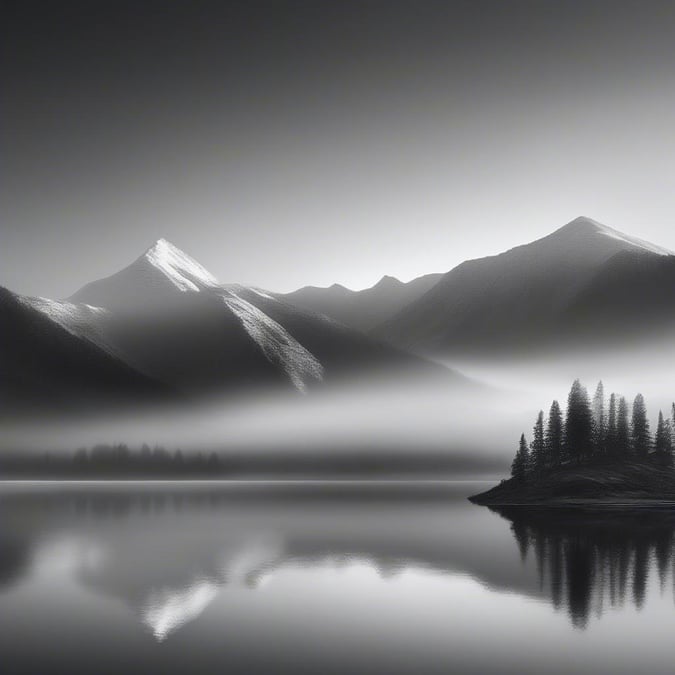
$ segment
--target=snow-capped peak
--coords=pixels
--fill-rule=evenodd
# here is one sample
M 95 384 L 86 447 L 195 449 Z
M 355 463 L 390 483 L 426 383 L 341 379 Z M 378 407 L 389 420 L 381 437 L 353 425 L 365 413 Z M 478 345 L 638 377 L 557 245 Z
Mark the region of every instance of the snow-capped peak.
M 219 282 L 203 266 L 164 238 L 160 238 L 145 253 L 143 258 L 160 271 L 181 291 L 199 291 L 204 288 L 217 286 Z
M 672 251 L 643 240 L 624 234 L 607 226 L 599 224 L 598 232 L 608 237 L 625 243 L 631 246 L 631 247 L 641 249 L 654 254 L 665 256 L 675 255 Z
M 603 224 L 588 217 L 580 216 L 569 223 L 559 230 L 558 233 L 568 233 L 598 235 L 605 236 L 623 244 L 632 249 L 637 249 L 657 255 L 667 256 L 674 255 L 672 251 L 638 238 L 627 235 L 617 230 Z

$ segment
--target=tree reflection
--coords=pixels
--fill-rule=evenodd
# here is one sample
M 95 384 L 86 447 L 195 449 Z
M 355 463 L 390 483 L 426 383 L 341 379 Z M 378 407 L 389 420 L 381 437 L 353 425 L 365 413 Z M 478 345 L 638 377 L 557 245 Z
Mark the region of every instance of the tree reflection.
M 565 605 L 574 627 L 585 628 L 592 613 L 601 616 L 607 607 L 620 607 L 626 603 L 626 599 L 639 609 L 644 605 L 650 569 L 656 568 L 662 591 L 674 571 L 671 564 L 675 525 L 675 514 L 669 511 L 650 510 L 626 511 L 611 509 L 590 511 L 581 509 L 537 509 L 518 507 L 490 507 L 511 522 L 511 530 L 524 563 L 531 551 L 535 558 L 542 585 L 549 591 L 552 603 L 557 609 Z

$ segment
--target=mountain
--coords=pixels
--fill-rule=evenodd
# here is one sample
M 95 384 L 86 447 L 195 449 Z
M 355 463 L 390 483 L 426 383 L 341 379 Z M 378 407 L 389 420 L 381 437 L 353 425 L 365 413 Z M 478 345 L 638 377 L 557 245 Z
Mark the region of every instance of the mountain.
M 0 415 L 30 412 L 81 410 L 99 406 L 133 406 L 139 403 L 166 402 L 178 400 L 171 390 L 137 372 L 112 354 L 98 347 L 88 339 L 73 334 L 23 298 L 0 286 L 0 407 Z
M 237 292 L 240 297 L 255 306 L 267 316 L 284 327 L 292 337 L 309 350 L 321 363 L 326 378 L 336 378 L 344 375 L 363 374 L 369 371 L 390 369 L 416 371 L 427 374 L 435 374 L 445 378 L 450 376 L 457 381 L 465 379 L 461 376 L 392 346 L 385 342 L 371 338 L 360 332 L 326 316 L 301 309 L 258 289 L 238 287 Z
M 588 218 L 579 217 L 546 237 L 495 256 L 464 262 L 443 276 L 433 288 L 374 329 L 370 334 L 416 352 L 452 355 L 522 351 L 558 343 L 586 346 L 595 341 L 619 341 L 627 337 L 646 336 L 657 328 L 671 326 L 675 317 L 675 256 L 670 251 L 624 234 Z
M 313 355 L 295 340 L 280 326 L 238 295 L 236 288 L 224 288 L 198 263 L 164 239 L 160 239 L 132 264 L 109 277 L 92 282 L 75 293 L 67 302 L 81 308 L 91 306 L 106 310 L 87 324 L 88 335 L 94 335 L 101 347 L 111 349 L 135 369 L 189 394 L 202 394 L 228 387 L 246 387 L 262 383 L 281 386 L 291 384 L 300 389 L 322 378 L 322 368 Z
M 55 301 L 43 298 L 21 298 L 21 304 L 57 332 L 137 374 L 190 397 L 201 396 L 216 392 L 261 386 L 302 391 L 351 372 L 380 368 L 406 368 L 452 376 L 449 371 L 370 338 L 331 319 L 299 309 L 262 290 L 233 284 L 222 285 L 196 261 L 166 240 L 160 239 L 130 265 L 111 276 L 89 283 L 66 300 Z
M 405 283 L 391 276 L 385 276 L 373 287 L 360 291 L 354 291 L 337 284 L 327 288 L 308 286 L 287 294 L 277 294 L 276 297 L 305 310 L 328 316 L 348 326 L 364 332 L 368 331 L 396 313 L 431 289 L 441 278 L 443 274 L 429 274 Z

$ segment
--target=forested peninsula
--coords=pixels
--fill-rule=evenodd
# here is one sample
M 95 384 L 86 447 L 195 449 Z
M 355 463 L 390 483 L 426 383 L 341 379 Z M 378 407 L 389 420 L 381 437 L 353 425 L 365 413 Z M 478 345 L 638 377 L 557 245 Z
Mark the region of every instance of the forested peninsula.
M 606 402 L 603 383 L 599 382 L 592 400 L 585 387 L 576 379 L 570 390 L 564 416 L 558 401 L 553 401 L 545 423 L 543 410 L 537 415 L 531 443 L 522 433 L 511 469 L 511 477 L 486 492 L 469 497 L 475 503 L 485 505 L 548 505 L 553 506 L 601 504 L 659 506 L 675 505 L 675 469 L 673 465 L 673 455 L 675 420 L 675 403 L 671 406 L 670 417 L 659 410 L 656 431 L 651 433 L 644 397 L 640 394 L 636 395 L 631 408 L 625 398 L 612 393 Z

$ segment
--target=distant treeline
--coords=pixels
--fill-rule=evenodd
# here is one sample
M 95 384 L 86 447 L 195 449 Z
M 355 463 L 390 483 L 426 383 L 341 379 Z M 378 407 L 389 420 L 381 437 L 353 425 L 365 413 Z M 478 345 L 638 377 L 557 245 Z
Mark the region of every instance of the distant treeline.
M 603 383 L 599 381 L 592 401 L 580 380 L 575 380 L 568 395 L 567 407 L 564 419 L 559 403 L 554 399 L 545 425 L 543 411 L 539 412 L 533 430 L 533 440 L 529 445 L 523 433 L 519 445 L 510 472 L 515 479 L 524 480 L 566 464 L 579 464 L 603 461 L 618 461 L 630 459 L 648 462 L 656 462 L 665 466 L 673 466 L 673 431 L 675 427 L 675 402 L 671 408 L 671 418 L 666 417 L 659 411 L 657 429 L 652 436 L 643 394 L 637 394 L 630 409 L 625 398 L 612 393 L 606 402 Z
M 471 451 L 446 452 L 445 448 L 400 452 L 392 444 L 359 446 L 347 449 L 322 445 L 320 453 L 316 449 L 279 446 L 267 450 L 244 447 L 231 447 L 217 452 L 169 451 L 162 446 L 133 448 L 119 442 L 115 444 L 99 444 L 89 449 L 81 448 L 71 453 L 41 452 L 0 454 L 0 479 L 202 479 L 257 479 L 396 478 L 432 478 L 460 475 L 466 466 L 478 466 L 483 472 L 496 470 L 492 459 L 487 457 L 484 464 L 471 463 Z
M 48 453 L 29 455 L 11 455 L 0 458 L 0 474 L 15 477 L 35 477 L 66 478 L 71 479 L 97 477 L 116 478 L 145 477 L 161 478 L 182 477 L 209 477 L 222 475 L 226 469 L 225 464 L 220 456 L 213 452 L 206 454 L 199 452 L 185 454 L 179 449 L 171 453 L 161 446 L 149 447 L 146 443 L 137 450 L 132 450 L 124 443 L 119 444 L 97 444 L 90 449 L 80 448 L 70 455 L 66 454 L 60 455 Z

